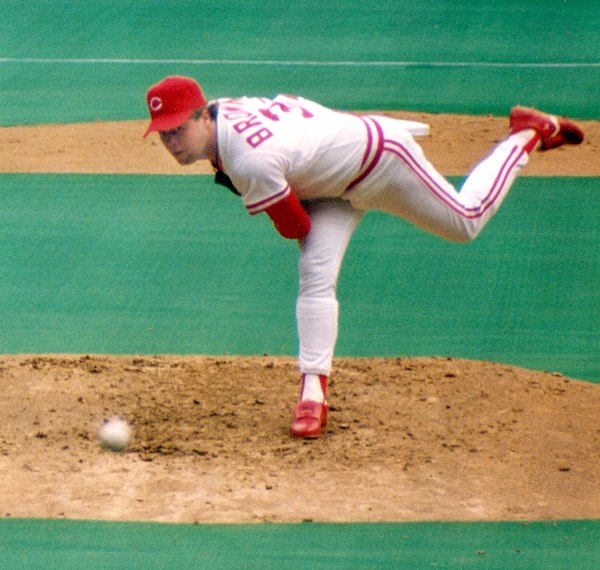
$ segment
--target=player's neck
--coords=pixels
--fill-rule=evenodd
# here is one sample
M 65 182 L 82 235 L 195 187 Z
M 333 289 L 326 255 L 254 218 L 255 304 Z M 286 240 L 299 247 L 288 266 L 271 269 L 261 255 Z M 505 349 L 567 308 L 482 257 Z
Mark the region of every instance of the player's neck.
M 206 160 L 207 158 L 212 164 L 216 164 L 217 162 L 217 156 L 216 143 L 211 143 L 206 146 L 205 153 Z
M 207 141 L 205 147 L 205 153 L 206 157 L 210 162 L 214 164 L 218 162 L 218 148 L 216 134 L 216 125 L 215 121 L 211 119 L 208 125 L 208 134 Z

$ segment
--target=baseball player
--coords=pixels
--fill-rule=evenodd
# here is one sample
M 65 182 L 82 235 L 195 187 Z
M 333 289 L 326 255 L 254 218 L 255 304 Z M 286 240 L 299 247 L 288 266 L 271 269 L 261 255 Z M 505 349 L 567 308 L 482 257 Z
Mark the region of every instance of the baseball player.
M 166 148 L 182 166 L 208 158 L 216 173 L 216 180 L 238 194 L 250 215 L 266 212 L 281 236 L 299 241 L 299 288 L 296 305 L 297 330 L 299 341 L 300 398 L 294 409 L 290 433 L 299 438 L 315 438 L 322 434 L 327 422 L 327 382 L 331 372 L 338 325 L 336 286 L 341 263 L 350 239 L 366 211 L 378 210 L 394 214 L 429 232 L 450 241 L 467 242 L 473 240 L 499 208 L 518 173 L 535 149 L 545 151 L 566 144 L 580 144 L 584 136 L 580 127 L 572 121 L 525 107 L 514 107 L 510 114 L 508 134 L 471 170 L 459 192 L 428 162 L 405 122 L 379 116 L 362 116 L 328 109 L 312 101 L 281 94 L 272 99 L 251 97 L 225 98 L 208 102 L 196 80 L 187 77 L 169 76 L 147 90 L 147 101 L 151 122 L 144 136 L 155 130 Z

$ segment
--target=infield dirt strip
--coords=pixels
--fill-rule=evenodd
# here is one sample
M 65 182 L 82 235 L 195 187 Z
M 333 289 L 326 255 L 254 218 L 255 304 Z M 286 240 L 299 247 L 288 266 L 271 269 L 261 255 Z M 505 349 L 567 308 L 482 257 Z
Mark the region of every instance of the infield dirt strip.
M 0 357 L 0 469 L 4 480 L 0 492 L 1 516 L 185 522 L 495 520 L 600 519 L 600 385 L 506 365 L 445 358 L 336 358 L 330 392 L 331 414 L 326 436 L 316 441 L 295 440 L 287 434 L 298 386 L 295 360 L 290 357 L 18 355 Z M 3 172 L 58 172 L 196 174 L 208 171 L 204 166 L 181 168 L 165 152 L 156 138 L 141 139 L 147 121 L 0 128 L 0 164 Z M 446 175 L 463 175 L 506 131 L 506 119 L 402 113 L 401 117 L 431 124 L 431 136 L 419 139 L 431 161 Z M 588 138 L 581 147 L 536 154 L 523 175 L 600 176 L 598 121 L 582 122 Z M 119 454 L 101 450 L 95 434 L 104 416 L 124 414 L 134 425 L 135 437 L 131 450 Z
M 60 125 L 22 126 L 0 128 L 0 172 L 32 172 L 164 174 L 205 174 L 211 172 L 208 162 L 181 168 L 163 148 L 156 135 L 141 138 L 148 125 L 145 121 L 101 122 Z M 449 176 L 462 176 L 490 150 L 494 142 L 504 137 L 507 133 L 508 119 L 504 117 L 434 114 L 411 112 L 384 112 L 379 114 L 428 123 L 431 127 L 431 135 L 417 138 L 428 158 L 442 174 Z M 537 153 L 521 174 L 533 176 L 600 176 L 600 162 L 597 157 L 600 147 L 600 121 L 581 121 L 587 139 L 577 148 L 565 147 L 544 153 Z

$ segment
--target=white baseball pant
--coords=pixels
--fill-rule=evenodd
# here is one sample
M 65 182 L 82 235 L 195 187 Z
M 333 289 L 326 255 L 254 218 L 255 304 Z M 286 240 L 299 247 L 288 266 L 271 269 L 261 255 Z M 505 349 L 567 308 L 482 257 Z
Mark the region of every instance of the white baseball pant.
M 296 310 L 299 344 L 299 368 L 302 373 L 330 375 L 338 328 L 338 306 L 336 288 L 340 267 L 349 242 L 365 211 L 380 210 L 400 217 L 431 233 L 451 241 L 468 242 L 474 239 L 499 208 L 520 169 L 527 163 L 528 155 L 524 148 L 536 133 L 527 130 L 511 135 L 496 146 L 486 158 L 479 162 L 467 177 L 459 192 L 429 163 L 417 142 L 400 124 L 389 118 L 370 118 L 382 152 L 378 163 L 362 181 L 337 199 L 308 201 L 303 203 L 311 219 L 311 231 L 300 243 L 299 272 L 299 289 Z

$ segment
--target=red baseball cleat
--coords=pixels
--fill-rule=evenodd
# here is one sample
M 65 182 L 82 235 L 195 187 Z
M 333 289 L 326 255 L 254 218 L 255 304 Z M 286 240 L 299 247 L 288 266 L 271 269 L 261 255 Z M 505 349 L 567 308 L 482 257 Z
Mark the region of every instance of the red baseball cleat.
M 322 434 L 327 422 L 327 415 L 328 407 L 326 403 L 320 403 L 308 400 L 298 402 L 294 409 L 294 420 L 290 428 L 290 432 L 293 436 L 301 438 L 317 438 Z
M 517 106 L 511 110 L 510 117 L 510 130 L 511 134 L 527 129 L 533 129 L 539 134 L 541 142 L 539 150 L 543 151 L 552 149 L 567 144 L 578 145 L 584 140 L 584 134 L 581 128 L 574 122 L 566 118 L 547 114 L 532 108 Z

